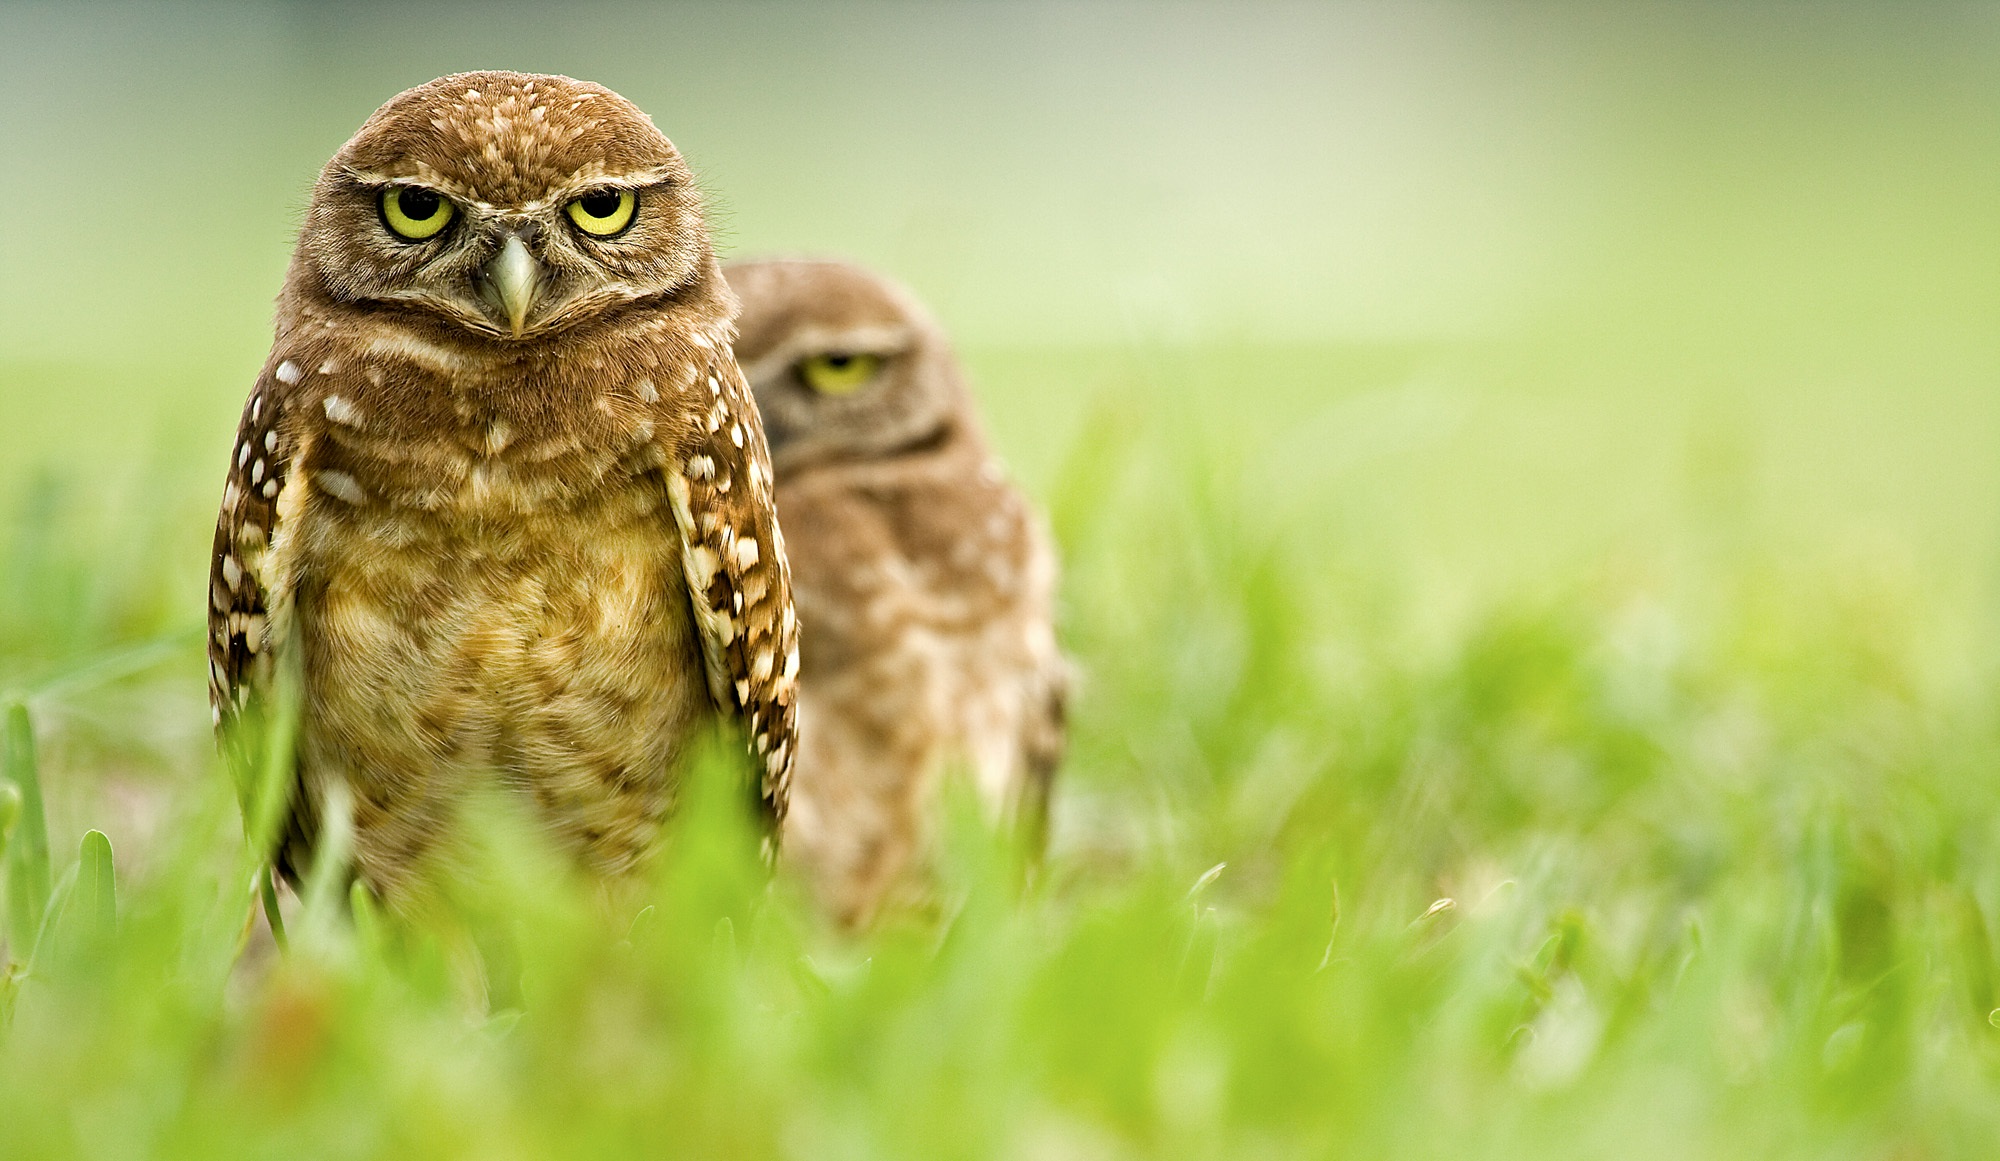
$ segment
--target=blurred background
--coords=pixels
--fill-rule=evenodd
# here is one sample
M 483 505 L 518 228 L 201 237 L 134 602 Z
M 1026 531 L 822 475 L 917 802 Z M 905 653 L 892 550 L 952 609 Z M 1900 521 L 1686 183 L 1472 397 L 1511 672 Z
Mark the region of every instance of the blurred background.
M 37 471 L 58 470 L 91 493 L 135 472 L 206 504 L 240 399 L 267 345 L 270 306 L 316 168 L 381 100 L 437 74 L 487 66 L 562 72 L 605 82 L 649 110 L 702 174 L 726 255 L 800 251 L 852 255 L 902 276 L 940 313 L 969 353 L 1009 452 L 1031 481 L 1046 481 L 1091 401 L 1134 380 L 1133 406 L 1218 414 L 1258 430 L 1263 457 L 1307 472 L 1287 486 L 1339 490 L 1370 536 L 1423 567 L 1533 571 L 1718 504 L 1755 536 L 1828 531 L 1891 540 L 1939 580 L 1992 562 L 2000 365 L 2000 15 L 1985 5 L 1226 5 L 1069 3 L 618 5 L 277 3 L 28 5 L 0 3 L 0 76 L 0 492 L 10 504 Z
M 11 513 L 9 632 L 0 635 L 0 682 L 22 683 L 119 640 L 197 628 L 211 515 L 236 412 L 268 345 L 270 306 L 316 169 L 383 99 L 445 71 L 495 67 L 568 73 L 609 84 L 649 111 L 702 175 L 725 256 L 801 251 L 858 257 L 908 281 L 960 339 L 1004 451 L 1071 540 L 1122 503 L 1104 463 L 1128 431 L 1161 434 L 1238 523 L 1284 546 L 1309 587 L 1418 643 L 1443 639 L 1492 603 L 1605 568 L 1696 598 L 1716 554 L 1895 576 L 1936 636 L 1959 644 L 1993 604 L 2000 487 L 2000 13 L 1990 6 L 977 3 L 618 5 L 282 3 L 8 4 L 0 21 L 0 512 Z M 1362 577 L 1379 600 L 1331 587 L 1334 574 Z M 168 733 L 199 737 L 201 714 Z

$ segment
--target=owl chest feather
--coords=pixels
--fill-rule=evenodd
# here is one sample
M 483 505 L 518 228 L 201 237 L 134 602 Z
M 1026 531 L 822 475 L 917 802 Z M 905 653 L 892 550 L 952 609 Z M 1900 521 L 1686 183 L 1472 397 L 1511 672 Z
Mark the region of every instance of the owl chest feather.
M 469 784 L 496 781 L 526 793 L 562 837 L 607 871 L 641 859 L 671 801 L 679 749 L 710 708 L 681 565 L 681 543 L 646 433 L 614 441 L 556 438 L 509 443 L 503 418 L 490 420 L 428 441 L 363 438 L 350 432 L 322 441 L 308 454 L 298 534 L 287 547 L 295 582 L 296 643 L 304 653 L 307 705 L 300 755 L 307 776 L 341 776 L 356 793 L 359 855 L 387 865 L 406 865 Z

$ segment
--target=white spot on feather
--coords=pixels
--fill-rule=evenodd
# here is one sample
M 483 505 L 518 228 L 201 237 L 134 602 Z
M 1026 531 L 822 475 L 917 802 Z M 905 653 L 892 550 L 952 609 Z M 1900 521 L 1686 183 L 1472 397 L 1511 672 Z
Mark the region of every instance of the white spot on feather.
M 705 592 L 711 584 L 720 566 L 719 558 L 713 549 L 703 545 L 690 545 L 686 551 L 686 570 L 690 580 L 694 581 L 697 588 Z
M 347 473 L 330 470 L 322 470 L 315 474 L 315 481 L 324 492 L 347 503 L 357 506 L 367 504 L 368 496 L 355 479 Z
M 265 616 L 260 613 L 242 615 L 239 631 L 243 634 L 245 649 L 252 654 L 256 654 L 262 649 L 267 622 Z M 232 621 L 237 619 L 232 615 Z
M 327 395 L 322 404 L 329 420 L 348 426 L 360 426 L 363 421 L 363 415 L 360 409 L 351 402 L 338 395 Z
M 425 341 L 399 329 L 384 329 L 375 334 L 366 344 L 367 352 L 421 365 L 438 371 L 457 372 L 465 367 L 465 359 L 460 353 L 450 348 Z

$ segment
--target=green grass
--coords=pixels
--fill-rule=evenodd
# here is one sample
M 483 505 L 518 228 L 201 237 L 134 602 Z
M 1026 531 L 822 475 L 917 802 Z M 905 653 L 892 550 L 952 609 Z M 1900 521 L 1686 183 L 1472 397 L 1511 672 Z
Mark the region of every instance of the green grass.
M 2000 242 L 1990 196 L 2000 169 L 1991 20 L 1972 7 L 1723 5 L 1630 7 L 568 5 L 561 8 L 264 5 L 0 6 L 0 73 L 15 81 L 0 129 L 0 857 L 0 1159 L 165 1157 L 1414 1158 L 1921 1158 L 1989 1155 L 2000 1127 Z M 237 794 L 213 756 L 199 645 L 209 539 L 223 464 L 312 172 L 380 99 L 446 70 L 502 65 L 599 78 L 649 108 L 702 173 L 724 250 L 851 252 L 905 276 L 963 342 L 999 448 L 1049 514 L 1066 558 L 1061 631 L 1082 675 L 1047 867 L 1024 896 L 1007 857 L 955 807 L 943 819 L 941 915 L 845 941 L 749 863 L 726 795 L 699 793 L 641 898 L 599 901 L 494 802 L 451 921 L 404 931 L 322 881 L 289 925 L 287 955 L 242 946 L 256 890 Z
M 288 955 L 234 968 L 254 897 L 234 794 L 208 754 L 199 688 L 199 572 L 204 485 L 133 490 L 115 504 L 54 483 L 26 488 L 11 520 L 4 680 L 32 714 L 39 754 L 10 732 L 7 771 L 34 802 L 32 768 L 47 786 L 56 906 L 33 942 L 34 811 L 18 809 L 7 858 L 15 971 L 0 1043 L 0 1156 L 594 1157 L 1931 1156 L 1978 1153 L 2000 1128 L 2000 973 L 1992 922 L 2000 897 L 2000 725 L 1978 555 L 1927 528 L 1951 509 L 1914 504 L 1895 528 L 1779 500 L 1800 483 L 1771 468 L 1822 437 L 1767 396 L 1733 411 L 1638 391 L 1607 407 L 1584 355 L 1450 347 L 974 352 L 1001 436 L 1047 504 L 1067 557 L 1064 634 L 1084 674 L 1050 862 L 1024 898 L 1004 855 L 961 813 L 946 813 L 944 915 L 848 942 L 819 928 L 789 882 L 767 891 L 722 796 L 698 796 L 643 899 L 598 903 L 499 809 L 454 923 L 404 932 L 326 892 L 294 922 Z M 1534 431 L 1537 471 L 1598 482 L 1569 492 L 1517 469 L 1519 432 Z M 1938 389 L 1928 410 L 1982 414 L 1983 396 Z M 1820 413 L 1846 424 L 1871 404 L 1853 391 Z M 152 541 L 97 533 L 120 523 L 167 525 Z

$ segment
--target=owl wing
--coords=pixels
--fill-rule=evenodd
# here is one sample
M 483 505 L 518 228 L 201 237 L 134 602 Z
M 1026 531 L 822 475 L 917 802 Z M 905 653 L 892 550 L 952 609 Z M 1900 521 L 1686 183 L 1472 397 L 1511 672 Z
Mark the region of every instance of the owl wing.
M 208 652 L 212 716 L 222 744 L 246 795 L 254 759 L 251 742 L 239 727 L 251 703 L 267 693 L 274 674 L 273 656 L 280 644 L 281 610 L 289 607 L 290 579 L 271 566 L 271 546 L 296 450 L 279 425 L 297 369 L 288 361 L 264 370 L 246 404 L 232 449 L 211 555 Z
M 737 364 L 725 355 L 695 380 L 694 422 L 667 463 L 669 493 L 683 543 L 682 562 L 701 642 L 710 691 L 720 710 L 744 722 L 763 767 L 758 798 L 771 830 L 765 841 L 769 854 L 786 810 L 792 761 L 797 748 L 796 679 L 799 667 L 798 632 L 784 542 L 777 523 L 767 447 L 759 416 Z

